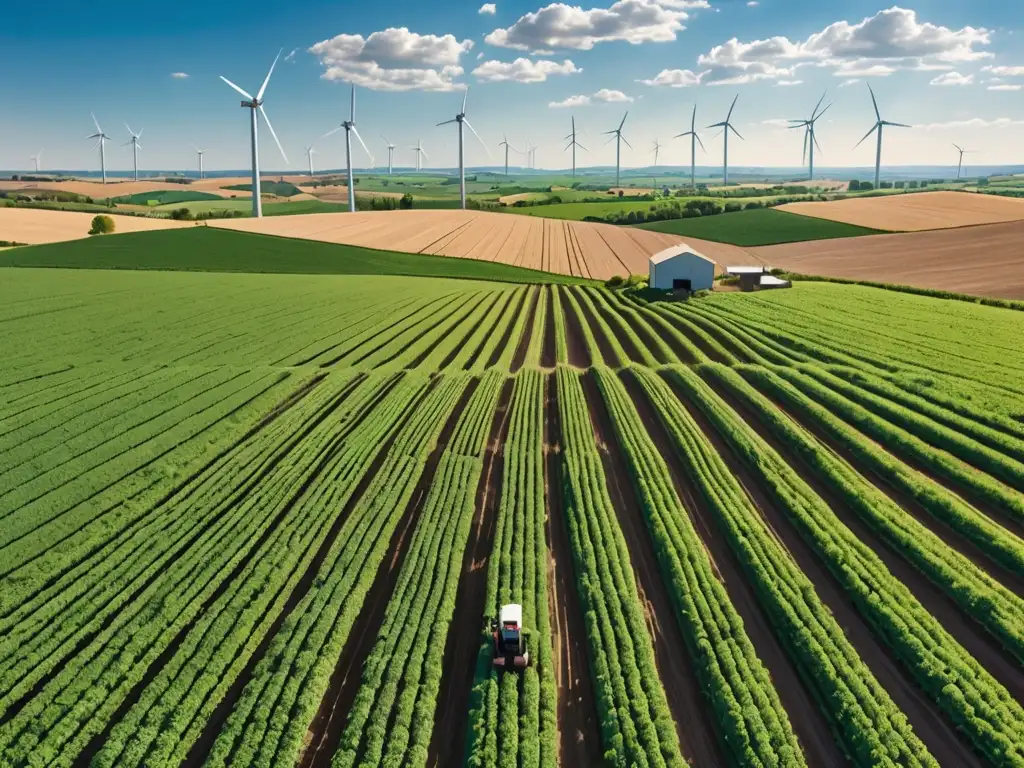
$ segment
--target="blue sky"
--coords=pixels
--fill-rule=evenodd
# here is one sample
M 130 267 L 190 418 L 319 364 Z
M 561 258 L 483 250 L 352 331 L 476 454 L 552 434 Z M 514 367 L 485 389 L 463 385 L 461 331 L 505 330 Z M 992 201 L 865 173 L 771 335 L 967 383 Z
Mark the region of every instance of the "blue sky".
M 614 164 L 614 147 L 595 134 L 614 127 L 628 108 L 623 166 L 650 165 L 654 138 L 663 141 L 661 164 L 688 164 L 689 145 L 669 137 L 688 128 L 690 111 L 697 102 L 699 126 L 721 120 L 734 96 L 740 94 L 733 121 L 746 140 L 730 142 L 730 165 L 792 166 L 800 163 L 801 137 L 774 122 L 806 115 L 825 89 L 834 105 L 818 126 L 822 165 L 871 165 L 874 140 L 851 149 L 874 122 L 866 82 L 874 86 L 884 118 L 916 126 L 886 133 L 884 165 L 952 163 L 952 141 L 975 150 L 969 163 L 1024 163 L 1024 3 L 1007 0 L 907 0 L 899 6 L 860 0 L 593 0 L 580 6 L 497 0 L 492 14 L 478 2 L 250 2 L 106 3 L 101 6 L 61 0 L 6 5 L 0 44 L 8 64 L 0 78 L 0 169 L 29 168 L 29 156 L 43 147 L 43 168 L 97 168 L 90 109 L 116 142 L 108 146 L 108 169 L 129 167 L 126 122 L 142 134 L 142 168 L 185 168 L 194 166 L 193 142 L 208 149 L 206 168 L 245 168 L 248 164 L 248 117 L 220 74 L 254 93 L 279 48 L 295 56 L 278 64 L 266 95 L 266 108 L 294 169 L 305 168 L 304 145 L 315 142 L 318 168 L 343 165 L 342 134 L 316 141 L 343 119 L 349 80 L 357 82 L 357 126 L 379 161 L 386 158 L 381 132 L 397 145 L 396 165 L 412 165 L 411 145 L 421 137 L 434 166 L 456 163 L 454 126 L 433 127 L 456 113 L 465 84 L 470 86 L 468 116 L 497 161 L 503 132 L 520 149 L 527 137 L 537 145 L 539 167 L 566 167 L 568 154 L 561 151 L 572 115 L 590 152 L 580 154 L 579 164 Z M 722 140 L 706 129 L 698 164 L 720 164 Z M 266 170 L 285 167 L 265 127 L 261 130 L 261 163 Z M 468 164 L 488 163 L 483 149 L 469 141 Z M 574 98 L 572 107 L 550 106 Z

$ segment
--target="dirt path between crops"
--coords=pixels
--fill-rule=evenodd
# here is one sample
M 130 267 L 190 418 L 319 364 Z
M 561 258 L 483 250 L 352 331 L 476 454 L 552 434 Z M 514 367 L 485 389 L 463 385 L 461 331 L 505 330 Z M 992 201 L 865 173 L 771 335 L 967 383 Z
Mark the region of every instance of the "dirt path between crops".
M 562 311 L 568 354 L 568 363 L 578 368 L 589 368 L 593 361 L 582 330 L 581 322 L 567 298 L 563 297 L 559 303 Z
M 983 764 L 961 733 L 948 720 L 938 706 L 918 686 L 905 666 L 892 655 L 883 641 L 875 635 L 839 582 L 825 566 L 786 516 L 770 504 L 760 511 L 812 583 L 819 598 L 828 607 L 857 653 L 908 720 L 917 736 L 942 764 L 961 766 L 979 766 Z M 775 439 L 751 410 L 713 381 L 707 381 L 714 391 L 818 493 L 824 490 L 812 471 Z M 833 506 L 829 493 L 822 496 L 840 519 L 850 516 L 841 505 Z M 724 454 L 734 467 L 740 464 L 730 451 Z M 750 487 L 758 487 L 758 482 L 751 482 Z
M 632 400 L 660 454 L 667 464 L 677 493 L 690 514 L 706 548 L 710 550 L 720 578 L 726 588 L 730 601 L 739 614 L 758 657 L 766 667 L 809 763 L 815 766 L 845 766 L 847 762 L 843 752 L 834 739 L 827 719 L 814 700 L 814 696 L 774 631 L 769 617 L 743 568 L 716 524 L 707 522 L 713 518 L 663 425 L 643 391 L 632 375 L 623 372 L 620 376 L 630 393 Z M 696 421 L 721 455 L 726 455 L 716 433 L 701 418 Z M 683 402 L 690 414 L 695 415 L 692 404 Z
M 598 350 L 603 360 L 604 364 L 613 367 L 618 367 L 628 364 L 629 360 L 621 360 L 608 337 L 605 330 L 586 301 L 589 297 L 578 294 L 574 296 L 582 316 L 578 317 L 579 321 L 586 324 L 590 329 L 597 344 Z
M 538 298 L 543 287 L 538 285 L 528 291 L 518 309 L 516 316 L 521 315 L 524 307 L 528 306 L 520 338 L 516 341 L 516 349 L 510 364 L 510 372 L 515 373 L 523 366 L 530 344 L 537 307 Z M 512 334 L 516 320 L 515 316 L 510 323 L 507 335 L 489 363 L 490 367 L 496 365 L 505 346 L 512 342 Z
M 461 763 L 465 750 L 469 723 L 468 712 L 481 640 L 481 626 L 485 615 L 496 615 L 498 606 L 486 606 L 488 562 L 491 554 L 504 477 L 504 448 L 510 426 L 511 402 L 514 381 L 510 376 L 504 383 L 493 419 L 487 445 L 485 463 L 478 485 L 471 539 L 465 550 L 456 596 L 455 608 L 445 647 L 441 680 L 427 762 L 429 766 L 453 766 Z
M 592 425 L 604 466 L 607 485 L 628 548 L 640 599 L 644 609 L 654 649 L 656 666 L 664 688 L 684 757 L 697 766 L 725 765 L 709 704 L 704 695 L 686 651 L 686 643 L 676 618 L 676 610 L 661 575 L 654 543 L 633 489 L 626 463 L 615 437 L 608 412 L 593 374 L 589 373 L 582 378 Z
M 969 613 L 964 611 L 935 584 L 871 529 L 852 508 L 828 488 L 817 482 L 816 493 L 824 499 L 847 527 L 882 560 L 890 572 L 909 588 L 930 614 L 984 667 L 999 680 L 1018 701 L 1024 704 L 1024 671 L 1014 656 Z M 930 522 L 929 528 L 935 528 L 937 533 L 945 532 L 949 537 L 948 545 L 972 559 L 964 549 L 965 541 L 936 520 L 911 497 L 898 491 L 869 471 L 864 471 L 845 448 L 824 434 L 823 430 L 811 420 L 773 400 L 778 408 L 802 427 L 835 456 L 843 460 L 911 516 L 923 523 Z M 980 552 L 977 556 L 979 568 L 995 571 L 990 574 L 998 580 L 1010 579 L 1009 588 L 1020 595 L 1021 576 L 997 567 Z
M 557 404 L 556 378 L 553 373 L 546 376 L 545 411 L 545 498 L 547 514 L 546 534 L 549 548 L 548 579 L 548 600 L 553 639 L 554 676 L 557 684 L 557 718 L 559 737 L 559 764 L 563 766 L 599 766 L 603 760 L 603 748 L 590 670 L 586 626 L 579 597 L 563 507 L 562 460 L 560 454 L 561 429 Z
M 544 336 L 541 353 L 541 367 L 550 369 L 555 367 L 557 360 L 555 337 L 555 326 L 554 307 L 552 297 L 553 286 L 548 285 L 543 288 L 546 292 L 544 299 L 546 312 L 543 332 Z
M 394 532 L 388 550 L 394 554 L 381 562 L 362 608 L 345 643 L 318 711 L 310 724 L 306 740 L 307 746 L 297 763 L 300 768 L 329 768 L 346 722 L 348 713 L 362 682 L 363 667 L 378 638 L 388 603 L 395 587 L 415 529 L 441 457 L 478 382 L 471 379 L 447 421 L 428 460 L 400 521 Z

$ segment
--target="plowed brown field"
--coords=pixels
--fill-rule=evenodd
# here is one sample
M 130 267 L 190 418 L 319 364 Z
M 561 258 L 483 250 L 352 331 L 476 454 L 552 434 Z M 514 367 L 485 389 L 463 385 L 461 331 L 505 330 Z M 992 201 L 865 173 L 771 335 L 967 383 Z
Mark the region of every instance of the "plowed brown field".
M 503 262 L 529 268 L 606 280 L 613 275 L 648 274 L 648 257 L 683 239 L 673 235 L 595 223 L 556 220 L 474 211 L 424 210 L 302 215 L 257 219 L 239 219 L 210 222 L 215 226 L 251 232 L 392 250 Z
M 877 229 L 900 232 L 928 230 L 1024 220 L 1024 200 L 991 195 L 946 191 L 931 192 L 896 195 L 886 197 L 858 198 L 825 202 L 800 202 L 783 205 L 780 209 L 788 212 Z
M 33 245 L 86 238 L 95 214 L 75 212 L 37 209 L 0 207 L 0 240 L 4 240 Z M 118 215 L 114 214 L 116 232 L 132 232 L 193 226 L 192 222 Z

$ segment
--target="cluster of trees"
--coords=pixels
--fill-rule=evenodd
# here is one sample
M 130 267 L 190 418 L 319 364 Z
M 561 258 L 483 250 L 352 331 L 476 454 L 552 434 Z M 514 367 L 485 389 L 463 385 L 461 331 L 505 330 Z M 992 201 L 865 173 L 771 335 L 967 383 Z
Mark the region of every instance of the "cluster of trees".
M 944 180 L 938 179 L 931 180 L 891 181 L 880 181 L 877 189 L 925 189 L 932 185 L 944 183 Z M 872 191 L 876 188 L 872 182 L 865 181 L 861 181 L 854 179 L 849 182 L 849 191 Z
M 703 217 L 748 210 L 773 207 L 787 203 L 818 199 L 825 199 L 824 196 L 804 195 L 805 196 L 782 197 L 764 201 L 754 200 L 745 203 L 735 202 L 728 202 L 723 205 L 713 200 L 690 200 L 682 204 L 676 199 L 656 206 L 651 206 L 649 210 L 617 211 L 610 213 L 603 217 L 587 216 L 584 220 L 610 223 L 624 225 L 666 220 Z

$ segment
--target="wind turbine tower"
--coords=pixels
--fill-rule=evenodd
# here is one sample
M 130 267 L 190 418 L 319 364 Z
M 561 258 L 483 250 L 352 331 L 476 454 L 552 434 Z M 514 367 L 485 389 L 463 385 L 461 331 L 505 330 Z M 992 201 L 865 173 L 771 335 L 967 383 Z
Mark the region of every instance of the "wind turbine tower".
M 821 150 L 816 138 L 815 127 L 816 123 L 832 105 L 831 103 L 819 112 L 821 105 L 825 97 L 824 93 L 813 111 L 810 119 L 789 119 L 791 129 L 804 127 L 805 131 L 802 157 L 805 161 L 809 158 L 809 180 L 814 181 L 814 155 L 816 147 Z
M 466 206 L 465 170 L 464 157 L 464 137 L 463 126 L 467 126 L 484 148 L 489 158 L 489 150 L 466 118 L 466 103 L 468 96 L 468 87 L 465 92 L 461 111 L 451 120 L 441 122 L 436 125 L 439 126 L 457 122 L 458 130 L 458 146 L 460 193 L 460 207 L 465 210 Z
M 732 130 L 735 135 L 742 140 L 744 139 L 733 126 L 730 121 L 732 113 L 738 98 L 738 93 L 731 105 L 725 121 L 708 126 L 709 128 L 714 127 L 722 127 L 722 133 L 724 140 L 723 171 L 723 186 L 728 186 L 728 145 L 729 131 Z
M 41 158 L 43 153 L 43 149 L 40 149 L 36 154 L 30 157 L 34 164 L 34 170 L 37 175 L 40 170 L 40 166 Z
M 429 160 L 429 158 L 419 139 L 418 138 L 416 147 L 411 147 L 416 154 L 416 170 L 421 171 L 422 169 L 421 156 Z
M 956 177 L 958 181 L 961 176 L 962 163 L 963 155 L 971 151 L 962 148 L 954 143 L 953 146 L 958 150 L 959 154 L 958 164 L 957 171 L 957 175 Z
M 351 136 L 353 132 L 370 160 L 370 167 L 374 165 L 373 156 L 364 143 L 356 128 L 354 113 L 355 109 L 355 98 L 354 87 L 352 85 L 350 105 L 350 119 L 345 121 L 337 128 L 327 133 L 325 137 L 344 129 L 346 136 L 347 181 L 349 212 L 356 212 L 353 170 Z
M 695 123 L 696 105 L 694 105 L 691 121 L 691 131 L 679 134 L 673 138 L 691 136 L 691 187 L 696 189 L 695 178 L 695 168 L 696 146 L 699 143 L 703 151 L 706 151 L 695 129 Z
M 313 165 L 312 156 L 316 153 L 313 145 L 308 145 L 305 150 L 307 155 L 308 161 L 309 174 L 310 178 L 314 178 L 314 172 Z
M 504 147 L 504 157 L 505 175 L 508 176 L 508 155 L 510 147 L 514 151 L 518 153 L 523 154 L 518 150 L 513 147 L 507 142 L 507 136 L 503 134 L 503 141 L 499 143 L 498 147 Z
M 574 116 L 572 119 L 572 132 L 564 138 L 571 141 L 566 147 L 564 151 L 572 147 L 572 175 L 575 179 L 576 163 L 576 147 L 588 151 L 585 147 L 576 140 L 576 135 Z
M 134 133 L 127 123 L 124 124 L 130 135 L 129 141 L 125 143 L 125 146 L 131 145 L 132 147 L 134 163 L 134 180 L 138 182 L 138 154 L 141 147 L 139 140 L 144 129 L 140 129 L 138 134 Z
M 241 102 L 241 107 L 249 109 L 251 114 L 252 197 L 252 216 L 258 218 L 262 217 L 261 195 L 258 148 L 258 120 L 257 111 L 262 115 L 267 127 L 270 131 L 286 164 L 288 160 L 265 111 L 263 107 L 263 97 L 272 73 L 281 54 L 280 50 L 255 97 L 254 97 L 226 78 L 220 75 L 224 82 L 247 99 Z
M 871 129 L 855 146 L 855 148 L 865 141 L 871 134 L 877 131 L 876 163 L 875 170 L 875 188 L 879 188 L 883 126 L 902 127 L 913 127 L 908 125 L 882 120 L 874 94 L 869 83 L 869 87 L 877 121 Z
M 102 131 L 94 114 L 91 114 L 97 133 L 87 137 L 89 139 L 97 138 L 97 143 L 94 148 L 98 147 L 100 151 L 101 171 L 102 183 L 106 185 L 105 152 L 105 142 L 111 138 Z
M 196 148 L 193 144 L 193 148 L 198 155 L 199 171 L 199 176 L 200 180 L 204 178 L 203 157 L 204 153 L 208 150 L 202 150 L 197 147 Z
M 625 142 L 628 147 L 632 148 L 626 139 L 622 136 L 622 128 L 628 116 L 628 110 L 622 119 L 618 128 L 605 132 L 604 135 L 613 135 L 606 144 L 614 140 L 616 141 L 616 186 L 620 186 L 620 157 L 621 143 Z
M 387 147 L 388 151 L 388 174 L 391 175 L 393 166 L 393 156 L 396 146 L 392 144 L 381 133 L 381 137 L 384 141 Z

